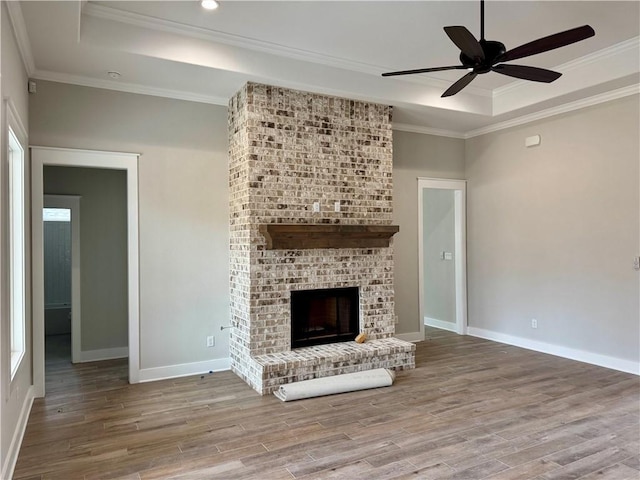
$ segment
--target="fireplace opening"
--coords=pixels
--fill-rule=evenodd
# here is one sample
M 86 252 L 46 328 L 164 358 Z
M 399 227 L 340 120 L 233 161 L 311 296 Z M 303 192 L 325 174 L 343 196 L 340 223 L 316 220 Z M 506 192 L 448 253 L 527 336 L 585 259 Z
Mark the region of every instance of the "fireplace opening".
M 291 291 L 291 330 L 292 334 L 291 343 L 292 348 L 349 341 L 353 341 L 359 332 L 359 290 L 357 286 L 345 288 Z

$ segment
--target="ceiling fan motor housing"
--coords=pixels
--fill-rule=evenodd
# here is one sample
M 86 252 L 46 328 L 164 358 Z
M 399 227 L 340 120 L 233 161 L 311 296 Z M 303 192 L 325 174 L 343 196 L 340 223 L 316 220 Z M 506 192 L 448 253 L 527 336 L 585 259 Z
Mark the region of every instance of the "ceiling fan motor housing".
M 484 59 L 476 58 L 471 58 L 463 53 L 460 54 L 460 60 L 463 66 L 473 70 L 476 73 L 480 74 L 490 72 L 491 68 L 506 51 L 505 45 L 500 42 L 481 39 L 479 42 L 484 53 Z

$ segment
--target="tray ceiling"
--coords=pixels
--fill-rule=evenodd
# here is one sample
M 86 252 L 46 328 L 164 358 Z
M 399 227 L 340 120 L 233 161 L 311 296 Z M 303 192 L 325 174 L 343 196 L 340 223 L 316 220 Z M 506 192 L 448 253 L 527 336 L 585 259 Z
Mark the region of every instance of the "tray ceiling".
M 640 2 L 578 1 L 487 1 L 486 6 L 486 38 L 503 41 L 508 49 L 540 37 L 589 23 L 597 33 L 592 39 L 516 62 L 560 71 L 564 75 L 552 84 L 534 84 L 495 74 L 481 75 L 462 93 L 443 100 L 439 95 L 460 76 L 460 71 L 401 77 L 380 78 L 383 71 L 457 64 L 458 52 L 441 28 L 446 25 L 464 25 L 479 37 L 479 2 L 451 1 L 254 2 L 221 0 L 220 8 L 212 12 L 203 10 L 197 1 L 123 1 L 103 2 L 49 1 L 7 2 L 8 11 L 31 77 L 35 78 L 226 105 L 227 101 L 247 80 L 395 105 L 394 124 L 403 129 L 465 137 L 496 124 L 507 124 L 525 116 L 529 117 L 614 92 L 637 92 L 640 67 Z M 120 79 L 109 78 L 108 71 L 121 72 Z

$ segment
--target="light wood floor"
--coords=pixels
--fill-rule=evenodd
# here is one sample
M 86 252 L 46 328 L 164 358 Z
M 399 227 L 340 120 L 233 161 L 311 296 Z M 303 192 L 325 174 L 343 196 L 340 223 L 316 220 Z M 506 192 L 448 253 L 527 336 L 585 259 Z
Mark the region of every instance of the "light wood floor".
M 429 329 L 428 340 L 417 345 L 417 369 L 399 374 L 393 387 L 284 403 L 272 396 L 260 397 L 230 372 L 128 386 L 124 360 L 71 366 L 63 362 L 49 366 L 46 397 L 35 401 L 15 472 L 15 479 L 168 479 L 382 479 L 393 478 L 446 479 L 640 479 L 639 378 L 635 376 L 470 337 Z

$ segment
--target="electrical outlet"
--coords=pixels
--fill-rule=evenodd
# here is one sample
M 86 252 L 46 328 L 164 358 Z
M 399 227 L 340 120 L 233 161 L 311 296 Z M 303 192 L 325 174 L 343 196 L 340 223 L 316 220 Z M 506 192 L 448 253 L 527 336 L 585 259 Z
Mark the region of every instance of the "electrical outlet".
M 214 347 L 215 345 L 215 340 L 214 336 L 207 336 L 207 347 Z
M 334 211 L 336 212 L 340 212 L 341 210 L 341 205 L 339 201 L 335 201 L 337 202 L 334 202 Z
M 314 202 L 312 208 L 314 213 L 316 213 L 320 212 L 320 203 L 318 202 Z
M 531 328 L 535 329 L 539 328 L 538 327 L 537 319 L 533 318 L 532 320 L 531 318 Z

